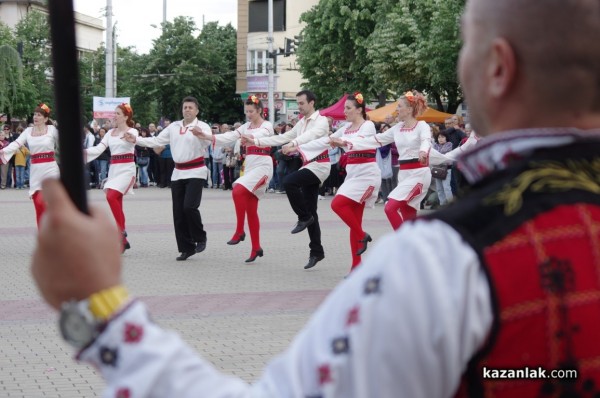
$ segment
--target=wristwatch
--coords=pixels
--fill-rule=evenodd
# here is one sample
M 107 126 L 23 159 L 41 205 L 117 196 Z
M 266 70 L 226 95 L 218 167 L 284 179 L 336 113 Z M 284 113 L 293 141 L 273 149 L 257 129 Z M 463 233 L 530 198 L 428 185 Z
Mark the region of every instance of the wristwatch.
M 80 301 L 73 300 L 63 303 L 61 310 L 59 321 L 59 325 L 62 336 L 66 341 L 77 349 L 81 349 L 91 344 L 101 332 L 106 324 L 108 319 L 122 307 L 128 301 L 128 293 L 124 286 L 120 285 L 103 290 L 93 294 L 87 299 Z

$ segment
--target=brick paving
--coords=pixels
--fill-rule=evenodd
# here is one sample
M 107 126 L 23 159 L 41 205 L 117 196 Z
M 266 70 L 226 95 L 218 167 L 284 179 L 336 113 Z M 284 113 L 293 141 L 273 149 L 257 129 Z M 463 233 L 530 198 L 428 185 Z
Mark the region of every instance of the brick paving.
M 249 237 L 235 247 L 226 245 L 234 230 L 235 218 L 230 191 L 204 189 L 201 211 L 208 236 L 207 250 L 182 262 L 175 262 L 177 254 L 172 224 L 170 190 L 151 187 L 137 190 L 124 200 L 131 249 L 124 256 L 124 279 L 130 291 L 148 304 L 155 320 L 164 327 L 175 330 L 192 346 L 219 369 L 250 382 L 256 379 L 269 359 L 282 352 L 326 295 L 348 273 L 350 260 L 347 228 L 330 209 L 330 196 L 318 203 L 326 259 L 309 271 L 302 270 L 308 258 L 308 236 L 305 232 L 295 235 L 289 233 L 296 220 L 285 195 L 267 193 L 259 205 L 261 221 L 261 242 L 265 255 L 251 264 L 243 263 L 250 253 Z M 36 234 L 33 205 L 24 190 L 0 190 L 0 273 L 0 397 L 99 397 L 104 383 L 92 368 L 74 363 L 72 349 L 59 338 L 56 313 L 41 301 L 30 276 L 29 267 Z M 381 206 L 366 210 L 364 227 L 374 239 L 391 231 Z M 90 190 L 90 202 L 110 212 L 101 190 Z

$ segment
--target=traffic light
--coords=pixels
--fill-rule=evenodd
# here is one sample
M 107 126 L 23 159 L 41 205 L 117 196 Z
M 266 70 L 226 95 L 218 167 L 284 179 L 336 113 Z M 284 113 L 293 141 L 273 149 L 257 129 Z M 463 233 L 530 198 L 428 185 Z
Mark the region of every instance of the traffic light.
M 263 108 L 263 119 L 268 120 L 269 120 L 269 109 L 267 108 Z
M 285 38 L 284 43 L 284 49 L 285 51 L 284 56 L 287 57 L 294 53 L 295 53 L 295 43 L 293 39 Z
M 274 120 L 276 123 L 279 119 L 280 113 L 279 109 L 275 109 L 274 112 Z

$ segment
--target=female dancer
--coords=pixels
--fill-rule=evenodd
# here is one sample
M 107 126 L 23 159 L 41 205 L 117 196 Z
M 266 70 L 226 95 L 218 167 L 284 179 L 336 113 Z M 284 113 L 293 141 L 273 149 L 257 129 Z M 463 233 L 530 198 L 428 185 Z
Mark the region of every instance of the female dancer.
M 234 182 L 232 194 L 236 213 L 237 223 L 236 229 L 232 237 L 226 244 L 233 245 L 245 240 L 244 223 L 245 217 L 247 217 L 252 247 L 251 256 L 244 261 L 249 263 L 264 255 L 260 243 L 260 223 L 257 211 L 259 199 L 265 192 L 273 173 L 273 165 L 269 147 L 247 146 L 246 151 L 244 175 Z M 197 134 L 201 139 L 212 140 L 213 145 L 225 146 L 234 143 L 244 135 L 250 134 L 255 137 L 266 137 L 274 134 L 273 125 L 262 118 L 263 106 L 261 102 L 256 96 L 251 95 L 245 103 L 245 112 L 248 122 L 235 130 L 215 135 Z
M 332 209 L 350 229 L 350 243 L 352 259 L 351 271 L 361 263 L 361 255 L 367 248 L 367 244 L 372 240 L 369 234 L 363 231 L 362 226 L 363 213 L 365 206 L 373 207 L 381 184 L 381 173 L 376 161 L 376 149 L 359 150 L 349 149 L 346 170 L 347 174 L 344 182 L 339 188 L 331 204 Z M 331 146 L 331 141 L 339 138 L 370 137 L 375 136 L 376 130 L 373 122 L 366 120 L 366 113 L 365 104 L 362 94 L 356 93 L 347 97 L 344 109 L 345 118 L 348 122 L 329 137 L 324 137 L 299 146 L 298 149 L 304 160 L 312 159 Z
M 395 142 L 399 153 L 399 162 L 398 185 L 389 195 L 385 210 L 388 219 L 394 230 L 398 229 L 403 222 L 415 218 L 418 209 L 429 188 L 431 181 L 431 175 L 428 165 L 428 158 L 431 145 L 431 128 L 425 121 L 417 121 L 417 117 L 421 115 L 427 108 L 425 97 L 415 90 L 400 97 L 397 108 L 399 123 L 384 133 L 370 137 L 358 137 L 349 139 L 345 137 L 333 139 L 332 144 L 337 146 L 346 147 L 352 150 L 363 150 L 376 148 Z
M 106 183 L 104 185 L 107 201 L 110 207 L 118 227 L 122 234 L 122 248 L 123 252 L 131 247 L 127 239 L 127 235 L 125 227 L 125 218 L 123 210 L 123 195 L 131 191 L 136 179 L 136 169 L 134 161 L 135 144 L 124 139 L 125 133 L 129 133 L 137 137 L 139 132 L 133 127 L 133 111 L 129 104 L 124 103 L 116 107 L 114 120 L 116 127 L 112 129 L 106 134 L 99 144 L 86 150 L 87 162 L 93 161 L 109 147 L 111 154 L 110 166 Z
M 16 140 L 2 150 L 0 150 L 0 160 L 4 163 L 8 162 L 10 159 L 21 146 L 27 144 L 31 154 L 30 185 L 29 194 L 33 201 L 36 214 L 36 219 L 38 227 L 45 209 L 45 205 L 42 197 L 41 184 L 44 179 L 51 178 L 58 178 L 60 174 L 58 166 L 55 160 L 54 151 L 58 143 L 58 131 L 49 119 L 50 109 L 46 104 L 43 103 L 34 109 L 33 120 L 33 127 L 29 127 L 23 131 Z

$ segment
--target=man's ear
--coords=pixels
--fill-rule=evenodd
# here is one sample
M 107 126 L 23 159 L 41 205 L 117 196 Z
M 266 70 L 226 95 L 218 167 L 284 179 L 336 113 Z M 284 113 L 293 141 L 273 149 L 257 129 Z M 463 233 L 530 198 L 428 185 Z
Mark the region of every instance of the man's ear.
M 495 98 L 500 98 L 506 96 L 513 86 L 516 80 L 517 66 L 515 51 L 507 40 L 503 38 L 497 38 L 492 43 L 487 69 L 488 92 Z

